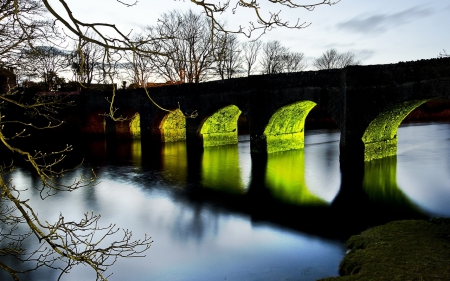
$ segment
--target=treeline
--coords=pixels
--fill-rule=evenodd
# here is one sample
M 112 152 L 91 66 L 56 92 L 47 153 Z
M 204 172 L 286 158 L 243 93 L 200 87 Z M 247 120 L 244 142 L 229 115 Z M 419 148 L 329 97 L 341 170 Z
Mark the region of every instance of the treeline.
M 254 74 L 272 74 L 304 71 L 309 66 L 304 53 L 291 51 L 279 41 L 263 42 L 259 40 L 240 42 L 235 34 L 217 31 L 211 32 L 211 20 L 202 14 L 197 14 L 190 10 L 183 12 L 175 10 L 162 14 L 156 25 L 145 27 L 140 34 L 135 34 L 132 41 L 145 43 L 136 47 L 146 52 L 108 50 L 105 54 L 105 48 L 89 41 L 75 40 L 65 47 L 41 45 L 23 49 L 14 65 L 14 71 L 18 78 L 19 84 L 25 88 L 37 87 L 44 91 L 67 90 L 74 90 L 82 85 L 88 87 L 100 84 L 119 84 L 121 88 L 134 87 L 145 87 L 151 82 L 172 84 L 177 83 L 198 83 L 211 80 L 248 76 Z M 331 48 L 312 61 L 312 68 L 317 70 L 339 68 L 360 63 L 351 52 L 341 53 Z

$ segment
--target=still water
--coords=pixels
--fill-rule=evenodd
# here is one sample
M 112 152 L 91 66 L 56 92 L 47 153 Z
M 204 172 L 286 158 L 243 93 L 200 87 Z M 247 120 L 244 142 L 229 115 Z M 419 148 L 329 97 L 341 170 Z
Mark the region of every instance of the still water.
M 280 280 L 309 280 L 338 275 L 338 266 L 346 251 L 345 240 L 352 234 L 356 234 L 368 227 L 396 219 L 442 216 L 450 217 L 450 123 L 403 124 L 399 130 L 398 156 L 364 164 L 364 174 L 341 174 L 339 163 L 339 130 L 312 130 L 305 132 L 305 149 L 271 154 L 266 158 L 251 156 L 248 136 L 241 136 L 237 145 L 207 148 L 203 152 L 187 151 L 185 142 L 169 143 L 157 149 L 151 149 L 137 141 L 124 143 L 110 143 L 103 140 L 89 143 L 85 150 L 86 164 L 74 173 L 66 176 L 67 180 L 93 168 L 99 177 L 98 185 L 71 193 L 61 193 L 42 201 L 32 192 L 27 194 L 39 215 L 54 221 L 61 211 L 67 219 L 79 219 L 85 211 L 92 211 L 102 214 L 101 222 L 106 225 L 113 222 L 122 228 L 130 228 L 137 239 L 148 233 L 154 242 L 144 258 L 119 260 L 110 270 L 114 273 L 110 280 Z M 90 269 L 78 267 L 62 280 L 90 280 L 94 278 Z M 19 169 L 12 175 L 16 185 L 30 186 L 34 181 L 27 172 Z M 55 280 L 58 274 L 48 269 L 31 275 L 28 280 Z M 346 183 L 343 176 L 353 179 Z

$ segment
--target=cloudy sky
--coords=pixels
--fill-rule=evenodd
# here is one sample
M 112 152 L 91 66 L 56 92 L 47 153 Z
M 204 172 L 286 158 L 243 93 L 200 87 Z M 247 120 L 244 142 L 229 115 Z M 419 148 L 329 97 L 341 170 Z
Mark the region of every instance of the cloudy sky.
M 274 29 L 261 37 L 262 41 L 279 40 L 292 51 L 304 53 L 309 62 L 330 48 L 335 48 L 340 52 L 352 51 L 363 64 L 382 64 L 423 59 L 436 58 L 445 48 L 450 55 L 450 1 L 446 0 L 427 1 L 423 0 L 382 0 L 372 1 L 350 0 L 341 0 L 338 4 L 331 6 L 321 6 L 310 12 L 303 9 L 288 9 L 265 3 L 268 0 L 260 0 L 262 13 L 267 15 L 269 11 L 281 11 L 280 15 L 283 19 L 295 23 L 297 19 L 311 25 L 304 29 Z M 182 10 L 189 9 L 198 12 L 202 11 L 188 0 L 140 0 L 135 6 L 127 8 L 114 0 L 67 0 L 73 11 L 74 15 L 85 21 L 114 23 L 124 31 L 138 30 L 144 25 L 154 25 L 161 14 L 176 9 Z M 230 26 L 247 25 L 249 21 L 256 21 L 254 15 L 240 8 L 235 14 L 229 13 L 223 16 Z M 55 8 L 59 9 L 57 0 L 51 0 Z M 305 3 L 309 1 L 297 0 L 296 3 Z M 131 0 L 121 0 L 130 3 Z M 241 42 L 247 39 L 241 37 Z

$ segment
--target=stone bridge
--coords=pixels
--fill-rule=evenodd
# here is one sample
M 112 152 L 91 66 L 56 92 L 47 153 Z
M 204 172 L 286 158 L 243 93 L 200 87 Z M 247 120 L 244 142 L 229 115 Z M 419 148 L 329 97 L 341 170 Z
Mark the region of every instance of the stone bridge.
M 211 146 L 237 143 L 238 118 L 244 116 L 248 123 L 252 153 L 269 153 L 303 147 L 305 118 L 316 104 L 329 113 L 341 131 L 340 145 L 341 156 L 350 155 L 369 161 L 373 159 L 395 155 L 397 150 L 397 130 L 403 119 L 414 109 L 427 101 L 437 98 L 450 98 L 450 58 L 441 58 L 383 65 L 349 66 L 344 69 L 287 73 L 272 75 L 261 75 L 195 84 L 185 84 L 148 88 L 148 94 L 142 89 L 117 91 L 114 107 L 118 108 L 116 115 L 128 116 L 128 120 L 121 122 L 113 122 L 98 114 L 109 111 L 109 106 L 104 97 L 111 96 L 111 92 L 86 92 L 76 98 L 78 112 L 84 119 L 83 126 L 86 132 L 114 134 L 118 137 L 141 137 L 142 141 L 158 139 L 163 142 L 182 140 L 204 146 Z M 165 111 L 152 104 L 151 98 L 163 108 L 171 111 Z M 197 117 L 190 118 L 193 111 Z

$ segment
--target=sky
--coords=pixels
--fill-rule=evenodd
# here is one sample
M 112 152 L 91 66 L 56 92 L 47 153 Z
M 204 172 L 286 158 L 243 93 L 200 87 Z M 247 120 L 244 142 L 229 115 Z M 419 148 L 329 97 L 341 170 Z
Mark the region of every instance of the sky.
M 310 25 L 303 29 L 296 29 L 276 28 L 263 35 L 260 40 L 265 41 L 278 40 L 293 52 L 302 52 L 311 66 L 314 58 L 318 57 L 328 49 L 334 48 L 341 52 L 351 51 L 356 54 L 356 58 L 364 65 L 396 63 L 402 61 L 408 61 L 435 58 L 445 49 L 450 55 L 450 0 L 435 0 L 431 1 L 417 0 L 381 0 L 373 1 L 351 0 L 342 0 L 335 5 L 330 6 L 326 5 L 320 6 L 311 12 L 304 9 L 291 9 L 272 4 L 267 0 L 260 0 L 262 14 L 267 15 L 269 11 L 276 12 L 281 11 L 280 15 L 282 19 L 292 22 L 300 21 Z M 102 22 L 113 23 L 126 33 L 130 31 L 139 31 L 143 26 L 156 24 L 158 18 L 162 14 L 176 9 L 181 10 L 192 9 L 195 13 L 203 11 L 188 0 L 140 0 L 133 7 L 127 7 L 114 0 L 66 0 L 75 16 L 86 22 Z M 254 14 L 239 8 L 234 15 L 230 12 L 222 16 L 222 20 L 226 21 L 230 28 L 240 25 L 247 26 L 249 21 L 256 21 Z M 58 0 L 50 0 L 51 5 L 58 11 L 62 11 Z M 296 0 L 297 3 L 318 2 L 313 0 Z M 247 41 L 247 37 L 241 36 L 239 41 Z M 135 0 L 121 0 L 130 3 Z

